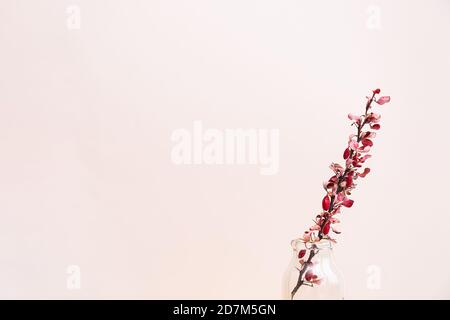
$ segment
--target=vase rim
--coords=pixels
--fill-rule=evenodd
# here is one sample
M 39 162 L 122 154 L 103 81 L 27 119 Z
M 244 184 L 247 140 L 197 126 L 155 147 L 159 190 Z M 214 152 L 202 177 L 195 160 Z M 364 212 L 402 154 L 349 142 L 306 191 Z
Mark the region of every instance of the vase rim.
M 332 249 L 332 241 L 324 238 L 318 241 L 314 242 L 304 241 L 303 239 L 299 238 L 297 239 L 292 240 L 291 245 L 294 250 L 298 250 L 299 249 L 299 245 L 301 245 L 301 248 L 312 249 L 312 248 L 321 249 Z

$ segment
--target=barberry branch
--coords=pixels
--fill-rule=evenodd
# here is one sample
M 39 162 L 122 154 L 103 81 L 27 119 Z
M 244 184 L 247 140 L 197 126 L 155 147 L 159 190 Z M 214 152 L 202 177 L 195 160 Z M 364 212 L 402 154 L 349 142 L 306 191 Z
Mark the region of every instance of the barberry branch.
M 370 172 L 370 168 L 365 168 L 363 172 L 357 172 L 362 165 L 370 156 L 368 153 L 373 144 L 371 139 L 375 137 L 375 132 L 371 131 L 363 131 L 365 126 L 369 125 L 371 130 L 379 130 L 380 126 L 378 123 L 380 119 L 380 115 L 370 112 L 373 102 L 382 105 L 390 101 L 390 96 L 382 96 L 377 100 L 375 95 L 380 93 L 380 89 L 376 89 L 372 91 L 372 96 L 367 98 L 364 114 L 360 116 L 348 115 L 349 119 L 353 121 L 352 125 L 356 126 L 357 132 L 349 138 L 348 146 L 344 152 L 345 168 L 337 164 L 333 163 L 330 167 L 335 173 L 324 186 L 327 193 L 322 202 L 323 212 L 316 217 L 315 224 L 310 230 L 305 232 L 303 236 L 303 241 L 312 243 L 326 239 L 334 241 L 329 235 L 330 225 L 339 222 L 333 217 L 340 212 L 341 206 L 351 207 L 354 202 L 346 197 L 355 186 L 354 182 L 358 177 L 363 178 Z M 308 270 L 312 264 L 312 259 L 318 253 L 314 244 L 306 262 L 299 256 L 301 267 L 297 282 L 291 293 L 292 300 L 300 287 L 305 284 L 305 276 L 318 277 L 312 274 Z M 339 233 L 335 229 L 331 228 L 335 233 Z

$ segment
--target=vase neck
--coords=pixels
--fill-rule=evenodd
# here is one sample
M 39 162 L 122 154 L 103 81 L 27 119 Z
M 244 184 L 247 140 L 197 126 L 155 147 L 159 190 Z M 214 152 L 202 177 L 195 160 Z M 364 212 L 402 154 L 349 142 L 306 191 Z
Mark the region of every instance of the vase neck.
M 316 242 L 306 242 L 300 239 L 297 239 L 292 241 L 292 247 L 294 251 L 294 252 L 298 252 L 301 250 L 313 250 L 323 252 L 332 250 L 332 244 L 330 240 L 324 239 L 321 240 Z

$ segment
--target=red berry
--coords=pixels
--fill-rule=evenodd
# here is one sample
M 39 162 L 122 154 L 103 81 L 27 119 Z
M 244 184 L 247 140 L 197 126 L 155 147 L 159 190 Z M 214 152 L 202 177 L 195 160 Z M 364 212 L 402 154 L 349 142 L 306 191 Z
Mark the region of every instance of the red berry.
M 330 204 L 330 199 L 328 195 L 327 195 L 323 198 L 322 203 L 323 210 L 329 210 Z
M 298 258 L 300 259 L 304 257 L 306 253 L 306 251 L 307 250 L 303 249 L 301 250 L 300 250 L 298 254 Z
M 369 147 L 373 146 L 373 142 L 369 139 L 363 139 L 362 142 L 363 146 L 371 146 Z
M 353 207 L 352 206 L 354 202 L 354 201 L 350 199 L 347 199 L 343 201 L 342 205 L 349 208 L 349 207 Z
M 343 157 L 345 160 L 349 158 L 350 154 L 350 151 L 348 147 L 347 149 L 345 149 L 343 156 Z
M 314 275 L 312 270 L 308 270 L 305 275 L 305 278 L 307 281 L 311 281 L 312 280 Z
M 349 186 L 350 188 L 353 182 L 353 178 L 352 175 L 348 174 L 350 175 L 347 175 L 346 180 L 346 185 L 347 189 Z
M 322 233 L 323 231 L 323 234 L 327 235 L 329 233 L 330 229 L 330 222 L 327 222 L 323 228 Z

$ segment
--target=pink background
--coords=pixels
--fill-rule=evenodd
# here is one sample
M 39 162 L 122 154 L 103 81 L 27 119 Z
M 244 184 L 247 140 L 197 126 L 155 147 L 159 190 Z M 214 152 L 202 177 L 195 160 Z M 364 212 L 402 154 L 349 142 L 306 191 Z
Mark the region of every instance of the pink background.
M 448 123 L 450 115 L 448 98 L 450 66 L 450 0 L 347 1 L 249 0 L 208 1 L 114 0 L 31 1 L 1 0 L 0 11 L 0 298 L 189 298 L 280 299 L 281 278 L 290 258 L 290 240 L 300 235 L 320 208 L 323 181 L 330 176 L 329 162 L 339 161 L 351 128 L 346 118 L 347 112 L 359 112 L 370 89 L 379 87 L 393 99 L 382 111 L 382 129 L 375 142 L 370 174 L 354 193 L 355 206 L 344 211 L 336 258 L 346 279 L 346 298 L 450 298 L 450 255 L 448 245 L 450 160 Z M 263 177 L 256 166 L 177 166 L 171 162 L 172 132 L 179 128 L 191 128 L 193 120 L 200 120 L 208 128 L 276 128 L 280 130 L 280 168 L 277 175 Z M 66 288 L 68 265 L 81 267 L 81 288 L 73 291 Z M 70 5 L 80 6 L 81 29 L 68 29 L 66 9 Z M 367 286 L 371 264 L 381 271 L 378 291 Z M 371 28 L 371 5 L 379 9 L 379 27 Z

